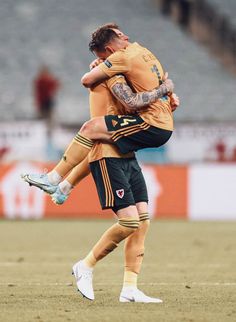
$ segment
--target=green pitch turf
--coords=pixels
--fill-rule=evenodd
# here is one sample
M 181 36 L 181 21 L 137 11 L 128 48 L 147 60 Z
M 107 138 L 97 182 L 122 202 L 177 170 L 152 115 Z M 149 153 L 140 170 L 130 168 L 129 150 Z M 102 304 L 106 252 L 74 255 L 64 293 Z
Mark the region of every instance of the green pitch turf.
M 118 303 L 118 299 L 123 277 L 123 245 L 98 264 L 95 270 L 94 279 L 95 299 L 94 303 L 83 298 L 76 290 L 74 279 L 71 275 L 71 268 L 72 264 L 86 255 L 103 231 L 110 226 L 112 221 L 42 221 L 36 222 L 0 221 L 0 322 L 15 322 L 19 321 L 30 322 L 90 321 L 129 322 L 159 321 L 200 322 L 218 322 L 236 321 L 236 223 L 227 223 L 223 222 L 213 223 L 204 222 L 198 223 L 167 221 L 153 222 L 147 239 L 143 268 L 139 278 L 139 288 L 151 296 L 160 297 L 165 302 L 161 304 Z

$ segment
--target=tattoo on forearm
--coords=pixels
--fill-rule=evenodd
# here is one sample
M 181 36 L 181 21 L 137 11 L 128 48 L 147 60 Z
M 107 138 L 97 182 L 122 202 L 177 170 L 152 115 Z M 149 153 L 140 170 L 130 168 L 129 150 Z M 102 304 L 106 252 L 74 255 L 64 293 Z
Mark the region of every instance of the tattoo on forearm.
M 142 95 L 142 99 L 144 104 L 149 104 L 150 96 L 149 98 L 150 95 L 146 93 L 143 93 Z
M 129 108 L 140 109 L 147 106 L 156 101 L 160 98 L 167 94 L 167 88 L 166 88 L 163 83 L 158 89 L 155 89 L 151 91 L 136 93 L 132 92 L 131 88 L 126 84 L 120 83 L 118 83 L 113 86 L 111 90 L 115 97 L 125 106 Z

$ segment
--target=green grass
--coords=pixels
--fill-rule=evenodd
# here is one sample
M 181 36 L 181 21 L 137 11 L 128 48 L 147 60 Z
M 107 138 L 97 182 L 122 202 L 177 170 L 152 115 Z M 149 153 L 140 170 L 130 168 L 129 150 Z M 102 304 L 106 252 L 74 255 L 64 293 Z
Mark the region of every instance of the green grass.
M 167 221 L 153 222 L 147 239 L 143 268 L 139 278 L 139 288 L 149 295 L 163 298 L 164 304 L 119 303 L 118 299 L 123 277 L 123 245 L 97 265 L 94 276 L 95 302 L 83 299 L 76 289 L 71 272 L 72 264 L 86 255 L 103 231 L 110 226 L 112 221 L 41 221 L 37 222 L 5 221 L 0 221 L 0 322 L 12 322 L 23 321 L 27 322 L 94 321 L 120 321 L 139 322 L 144 321 L 217 322 L 236 321 L 236 223 L 227 223 L 223 222 L 213 223 L 204 222 L 198 223 Z

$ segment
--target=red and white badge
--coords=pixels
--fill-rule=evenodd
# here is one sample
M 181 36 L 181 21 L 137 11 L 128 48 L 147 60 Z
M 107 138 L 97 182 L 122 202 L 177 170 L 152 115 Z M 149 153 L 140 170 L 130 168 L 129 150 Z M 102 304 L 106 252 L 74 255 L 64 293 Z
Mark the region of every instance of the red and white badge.
M 118 197 L 122 199 L 124 195 L 124 189 L 118 189 L 120 190 L 116 190 L 116 193 Z

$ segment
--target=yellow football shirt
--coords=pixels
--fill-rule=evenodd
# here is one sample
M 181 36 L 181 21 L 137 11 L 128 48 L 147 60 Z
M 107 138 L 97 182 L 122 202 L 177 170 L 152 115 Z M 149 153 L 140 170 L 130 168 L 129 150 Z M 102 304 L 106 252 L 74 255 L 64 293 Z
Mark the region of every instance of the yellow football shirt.
M 106 82 L 102 83 L 90 90 L 89 98 L 90 106 L 90 113 L 91 117 L 94 117 L 108 115 L 125 114 L 125 109 L 121 103 L 112 95 L 109 89 L 116 81 L 123 82 L 125 81 L 123 77 L 115 76 Z M 121 154 L 119 150 L 115 145 L 106 143 L 96 143 L 89 154 L 89 162 L 91 162 L 105 158 L 111 157 L 120 158 L 134 157 L 134 153 Z
M 129 85 L 137 92 L 149 91 L 160 86 L 164 73 L 162 65 L 159 61 L 149 50 L 135 42 L 130 44 L 124 49 L 118 51 L 109 56 L 107 60 L 99 65 L 99 67 L 109 78 L 117 74 L 124 74 Z M 173 130 L 173 115 L 171 109 L 169 98 L 163 98 L 149 105 L 147 109 L 139 113 L 145 122 L 153 126 L 168 130 Z

